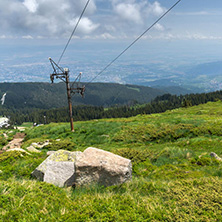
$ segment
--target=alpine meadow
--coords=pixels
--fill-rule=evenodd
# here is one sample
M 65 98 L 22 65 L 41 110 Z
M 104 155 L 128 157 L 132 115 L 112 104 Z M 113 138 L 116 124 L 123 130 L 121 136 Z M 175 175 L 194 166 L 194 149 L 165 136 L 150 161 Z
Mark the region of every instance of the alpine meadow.
M 159 114 L 143 115 L 127 118 L 84 121 L 75 123 L 75 133 L 70 132 L 70 127 L 68 123 L 52 123 L 34 128 L 24 125 L 26 137 L 21 147 L 25 150 L 31 143 L 49 140 L 50 144 L 44 147 L 40 153 L 32 154 L 17 152 L 5 152 L 0 155 L 1 184 L 0 189 L 1 198 L 0 205 L 1 221 L 218 221 L 222 220 L 221 190 L 222 180 L 222 160 L 209 156 L 213 152 L 221 157 L 222 131 L 222 102 L 218 101 L 191 107 L 176 109 Z M 133 168 L 133 176 L 132 181 L 119 185 L 107 187 L 96 185 L 90 185 L 79 188 L 60 188 L 53 185 L 37 181 L 31 177 L 31 173 L 47 156 L 47 151 L 61 149 L 72 151 L 80 151 L 91 146 L 109 151 L 127 158 L 131 159 Z M 8 143 L 19 130 L 1 130 L 1 134 L 8 135 L 7 139 L 1 135 L 1 147 Z
M 222 13 L 222 0 L 216 0 L 47 0 L 0 0 L 0 222 L 205 222 L 222 222 L 222 31 L 221 27 Z

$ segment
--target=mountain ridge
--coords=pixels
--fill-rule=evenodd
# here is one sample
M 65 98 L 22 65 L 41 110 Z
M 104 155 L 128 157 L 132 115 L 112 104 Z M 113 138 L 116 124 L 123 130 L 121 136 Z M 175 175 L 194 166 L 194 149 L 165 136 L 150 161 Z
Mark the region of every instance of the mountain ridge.
M 45 109 L 52 108 L 57 108 L 62 107 L 67 105 L 67 101 L 66 88 L 63 82 L 52 84 L 44 82 L 40 83 L 31 83 L 0 83 L 0 96 L 1 98 L 5 92 L 6 94 L 4 106 L 7 108 L 41 108 Z M 82 99 L 80 95 L 76 95 L 72 97 L 72 101 L 74 105 L 87 105 L 102 106 L 107 107 L 115 105 L 124 105 L 138 103 L 147 103 L 159 96 L 170 92 L 166 90 L 157 89 L 145 86 L 133 85 L 128 84 L 124 85 L 119 84 L 115 83 L 92 83 L 87 86 L 84 99 Z

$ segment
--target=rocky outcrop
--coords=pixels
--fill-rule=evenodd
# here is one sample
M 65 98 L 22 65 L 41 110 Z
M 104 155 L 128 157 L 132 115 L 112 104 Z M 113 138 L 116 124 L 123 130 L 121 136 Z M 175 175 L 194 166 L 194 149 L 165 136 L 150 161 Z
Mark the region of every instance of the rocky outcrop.
M 55 151 L 51 152 L 48 158 L 39 165 L 32 173 L 33 176 L 42 181 L 53 184 L 60 187 L 67 186 L 79 186 L 87 184 L 92 184 L 94 183 L 106 186 L 121 184 L 131 179 L 132 175 L 132 165 L 130 160 L 106 151 L 100 149 L 89 147 L 83 152 L 71 152 L 63 150 Z
M 89 147 L 79 156 L 75 163 L 75 185 L 81 185 L 95 183 L 106 186 L 121 184 L 131 179 L 132 175 L 132 165 L 130 160 L 114 154 L 100 149 Z
M 32 172 L 32 176 L 36 177 L 38 180 L 53 184 L 60 187 L 69 186 L 73 186 L 74 182 L 74 176 L 75 170 L 74 163 L 79 155 L 83 152 L 75 151 L 77 152 L 71 152 L 63 150 L 59 150 L 52 154 L 44 161 Z

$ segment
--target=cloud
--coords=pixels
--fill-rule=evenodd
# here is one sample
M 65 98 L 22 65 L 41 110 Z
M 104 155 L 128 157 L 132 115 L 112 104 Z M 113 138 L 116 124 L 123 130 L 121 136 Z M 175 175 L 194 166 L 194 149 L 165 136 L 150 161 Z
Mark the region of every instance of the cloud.
M 131 37 L 135 35 L 141 34 L 142 30 L 143 31 L 156 20 L 159 16 L 163 14 L 166 10 L 158 1 L 151 3 L 149 1 L 145 0 L 110 0 L 112 5 L 113 11 L 114 13 L 112 17 L 112 21 L 115 25 L 115 33 L 111 30 L 106 30 L 106 32 L 108 32 L 113 35 L 118 35 L 119 38 L 123 38 L 123 36 L 126 36 Z M 166 29 L 161 25 L 159 24 L 155 26 L 155 30 L 163 32 Z
M 0 0 L 0 27 L 1 25 L 0 35 L 12 35 L 31 36 L 56 37 L 67 36 L 71 34 L 70 31 L 74 29 L 75 23 L 78 19 L 86 3 L 86 0 L 73 1 L 73 0 L 7 0 L 7 5 L 4 0 Z M 91 0 L 88 6 L 83 18 L 80 23 L 78 31 L 80 35 L 86 33 L 88 34 L 96 30 L 100 25 L 95 23 L 88 17 L 96 12 L 96 6 L 94 0 Z
M 90 19 L 86 18 L 82 18 L 81 23 L 79 25 L 78 32 L 80 32 L 84 34 L 88 34 L 92 32 L 98 28 L 99 26 L 99 24 L 94 24 Z M 75 19 L 75 20 L 71 22 L 71 27 L 75 27 L 73 26 L 77 23 L 77 19 Z
M 162 7 L 160 3 L 156 1 L 152 4 L 150 2 L 149 5 L 147 9 L 147 13 L 151 15 L 158 16 L 160 16 L 167 10 L 163 7 Z
M 38 2 L 37 4 L 36 0 L 25 0 L 23 3 L 23 4 L 30 12 L 35 13 L 36 12 L 38 7 Z
M 29 35 L 25 36 L 22 36 L 23 39 L 33 39 L 33 37 Z
M 1 35 L 0 38 L 1 39 L 5 39 L 8 38 L 4 35 Z
M 87 0 L 20 0 L 7 0 L 7 4 L 5 4 L 5 0 L 0 0 L 0 36 L 14 36 L 14 38 L 32 39 L 64 38 L 62 37 L 68 38 L 72 32 L 85 5 Z M 157 1 L 151 2 L 147 0 L 91 0 L 83 17 L 79 24 L 75 34 L 75 38 L 89 38 L 96 39 L 100 36 L 101 39 L 126 38 L 131 38 L 140 34 L 160 16 L 167 10 Z M 166 32 L 168 28 L 158 23 L 153 29 L 157 32 Z
M 142 23 L 142 19 L 140 11 L 140 7 L 139 4 L 133 4 L 119 3 L 121 4 L 117 4 L 114 9 L 117 14 L 122 18 L 127 21 L 131 21 L 138 24 L 141 23 Z
M 179 15 L 186 16 L 205 16 L 210 15 L 214 15 L 216 14 L 205 11 L 198 11 L 194 12 L 178 12 L 173 14 L 177 15 L 181 16 Z
M 160 31 L 165 31 L 165 30 L 164 26 L 158 23 L 153 27 L 157 30 Z
M 204 35 L 205 34 L 196 33 L 178 34 L 166 33 L 162 33 L 159 35 L 149 35 L 142 38 L 145 39 L 149 39 L 166 40 L 222 40 L 222 36 Z

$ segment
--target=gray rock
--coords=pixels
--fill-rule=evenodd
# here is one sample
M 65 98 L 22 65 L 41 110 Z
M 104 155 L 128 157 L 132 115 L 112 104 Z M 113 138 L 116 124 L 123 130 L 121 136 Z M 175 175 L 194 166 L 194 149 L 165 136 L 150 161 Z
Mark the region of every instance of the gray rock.
M 31 146 L 35 147 L 33 148 L 41 149 L 50 144 L 51 143 L 47 140 L 48 141 L 42 142 L 32 143 Z
M 58 150 L 52 154 L 45 160 L 32 172 L 32 176 L 37 178 L 38 180 L 53 184 L 60 187 L 67 186 L 72 186 L 74 183 L 74 176 L 75 170 L 74 163 L 79 155 L 83 152 L 75 151 L 77 152 L 71 152 L 63 150 Z
M 222 161 L 222 157 L 221 159 L 216 153 L 212 152 L 211 151 L 210 156 L 213 157 L 219 161 Z
M 131 160 L 122 157 L 106 151 L 100 149 L 89 147 L 77 159 L 75 163 L 75 185 L 81 185 L 95 183 L 106 186 L 121 184 L 132 178 L 132 167 Z
M 36 148 L 31 145 L 32 146 L 27 147 L 27 150 L 32 153 L 38 153 L 42 152 L 36 149 Z
M 48 156 L 55 153 L 57 151 L 47 151 L 47 156 Z
M 44 180 L 45 182 L 53 184 L 59 187 L 60 187 L 67 186 L 65 187 L 72 186 L 74 183 L 74 172 L 75 174 L 74 162 L 65 161 L 59 162 L 52 161 L 48 161 L 47 164 L 47 169 L 44 176 Z
M 17 151 L 28 154 L 28 155 L 32 155 L 23 149 L 21 148 L 9 148 L 11 149 L 6 150 L 6 152 L 10 152 Z

